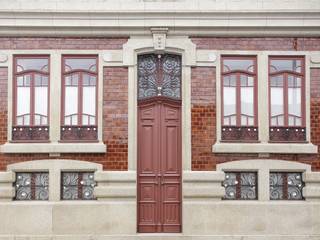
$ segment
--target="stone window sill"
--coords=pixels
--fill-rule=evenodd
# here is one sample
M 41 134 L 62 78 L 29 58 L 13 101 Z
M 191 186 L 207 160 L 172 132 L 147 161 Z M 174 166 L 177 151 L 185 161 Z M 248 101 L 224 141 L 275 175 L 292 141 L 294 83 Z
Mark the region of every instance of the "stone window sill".
M 0 146 L 0 152 L 3 153 L 57 153 L 55 154 L 64 153 L 104 153 L 107 151 L 106 146 L 103 142 L 99 142 L 95 143 L 6 143 Z
M 281 153 L 304 154 L 316 154 L 319 148 L 311 143 L 226 143 L 218 142 L 212 146 L 212 152 L 217 153 L 266 153 L 264 154 L 271 153 Z

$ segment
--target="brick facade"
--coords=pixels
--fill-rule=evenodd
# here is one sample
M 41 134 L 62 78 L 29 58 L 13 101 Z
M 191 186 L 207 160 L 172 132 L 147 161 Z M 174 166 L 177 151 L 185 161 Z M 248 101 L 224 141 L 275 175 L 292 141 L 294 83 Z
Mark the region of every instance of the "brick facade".
M 92 153 L 88 154 L 63 154 L 59 157 L 49 157 L 49 154 L 0 154 L 0 171 L 5 170 L 7 165 L 18 162 L 25 161 L 45 159 L 68 159 L 90 161 L 102 164 L 104 169 L 113 170 L 127 170 L 127 147 L 128 143 L 127 126 L 127 113 L 128 107 L 127 100 L 128 72 L 127 68 L 117 67 L 108 67 L 104 68 L 103 77 L 104 86 L 103 93 L 103 140 L 106 145 L 108 150 L 106 154 L 96 154 Z M 127 39 L 87 38 L 0 38 L 0 49 L 96 49 L 120 49 Z M 7 68 L 0 68 L 0 144 L 4 144 L 7 140 L 7 92 L 8 72 Z
M 213 154 L 211 149 L 216 140 L 216 128 L 208 126 L 208 123 L 215 123 L 216 117 L 215 104 L 215 68 L 196 67 L 192 69 L 192 167 L 193 170 L 214 170 L 216 165 L 223 162 L 248 159 L 259 159 L 259 154 Z M 311 50 L 318 51 L 320 48 L 320 38 L 195 38 L 191 40 L 196 44 L 198 49 L 227 50 L 266 50 L 275 51 L 280 50 L 284 51 L 305 50 Z M 320 69 L 311 69 L 311 76 L 311 142 L 320 147 Z M 270 154 L 268 159 L 278 159 L 301 162 L 311 164 L 313 170 L 320 171 L 320 154 Z M 214 94 L 207 94 L 212 90 L 214 90 Z
M 104 81 L 103 92 L 103 139 L 107 147 L 107 154 L 61 154 L 60 159 L 71 159 L 91 161 L 103 164 L 104 169 L 115 170 L 127 170 L 128 161 L 128 69 L 123 67 L 105 67 L 103 74 Z M 212 146 L 216 140 L 216 110 L 215 67 L 193 67 L 192 72 L 192 80 L 191 84 L 192 90 L 191 102 L 192 106 L 191 114 L 192 120 L 192 170 L 211 170 L 215 169 L 216 164 L 228 161 L 244 159 L 259 159 L 259 154 L 212 154 Z M 320 50 L 320 38 L 196 38 L 192 38 L 198 49 L 228 50 Z M 0 38 L 0 49 L 105 49 L 121 49 L 127 38 Z M 320 146 L 320 69 L 311 69 L 311 139 L 313 144 Z M 7 87 L 8 75 L 7 68 L 1 67 L 0 72 L 0 140 L 1 145 L 7 141 Z M 0 154 L 0 170 L 5 170 L 7 165 L 16 162 L 50 158 L 48 154 Z M 282 154 L 270 154 L 269 158 L 297 161 L 311 164 L 313 169 L 320 171 L 320 155 Z

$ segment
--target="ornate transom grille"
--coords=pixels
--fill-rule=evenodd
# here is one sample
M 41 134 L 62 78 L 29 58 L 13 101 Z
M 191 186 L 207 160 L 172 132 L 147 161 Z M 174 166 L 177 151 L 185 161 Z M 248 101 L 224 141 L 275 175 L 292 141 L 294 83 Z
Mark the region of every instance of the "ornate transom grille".
M 226 192 L 224 199 L 229 200 L 256 200 L 257 198 L 257 173 L 253 172 L 226 172 L 225 179 L 222 184 L 225 188 Z
M 177 55 L 167 54 L 147 54 L 138 56 L 138 98 L 139 100 L 157 96 L 163 96 L 179 100 L 181 97 L 181 57 Z
M 94 192 L 94 187 L 96 186 L 96 182 L 94 180 L 94 173 L 92 172 L 63 172 L 62 175 L 62 187 L 61 185 L 62 193 L 62 200 L 90 200 L 94 199 L 93 190 Z
M 16 180 L 15 185 L 16 193 L 15 200 L 48 200 L 49 196 L 49 173 L 39 172 L 35 173 L 17 173 L 16 176 Z
M 276 172 L 271 172 L 270 175 L 270 200 L 303 200 L 302 190 L 304 186 L 304 184 L 302 180 L 302 174 L 300 173 L 277 172 Z

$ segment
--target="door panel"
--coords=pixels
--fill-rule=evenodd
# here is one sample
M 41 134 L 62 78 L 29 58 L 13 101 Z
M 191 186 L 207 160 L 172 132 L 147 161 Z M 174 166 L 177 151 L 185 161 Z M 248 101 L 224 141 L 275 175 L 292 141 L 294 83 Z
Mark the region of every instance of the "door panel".
M 138 232 L 181 232 L 181 157 L 181 57 L 176 55 L 167 54 L 161 55 L 148 54 L 144 55 L 140 55 L 138 59 L 138 168 L 137 172 L 138 176 L 138 200 Z
M 168 104 L 163 100 L 158 100 L 153 103 L 143 104 L 139 104 L 138 123 L 138 217 L 138 232 L 181 232 L 181 121 L 180 117 L 181 113 L 179 104 Z

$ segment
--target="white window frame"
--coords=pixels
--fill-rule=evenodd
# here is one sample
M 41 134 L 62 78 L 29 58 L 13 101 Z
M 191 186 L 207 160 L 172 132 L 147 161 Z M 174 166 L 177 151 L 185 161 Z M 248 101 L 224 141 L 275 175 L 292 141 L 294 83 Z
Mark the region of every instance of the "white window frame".
M 57 156 L 61 153 L 104 153 L 107 151 L 106 146 L 103 142 L 103 66 L 102 51 L 94 50 L 5 50 L 0 53 L 7 56 L 7 61 L 0 64 L 1 67 L 8 67 L 8 118 L 7 143 L 0 145 L 0 152 L 5 153 L 49 153 L 50 155 Z M 61 63 L 62 55 L 98 55 L 98 100 L 97 105 L 98 113 L 98 117 L 97 121 L 98 125 L 98 142 L 88 143 L 66 143 L 60 142 L 61 110 Z M 13 55 L 48 55 L 50 59 L 50 88 L 49 125 L 49 143 L 12 143 L 12 132 L 11 134 L 13 119 L 13 93 Z
M 262 154 L 277 153 L 310 154 L 314 154 L 318 152 L 318 147 L 312 144 L 310 134 L 311 129 L 310 124 L 310 70 L 311 66 L 310 59 L 312 52 L 304 51 L 216 51 L 217 56 L 216 65 L 216 131 L 216 142 L 212 147 L 212 152 L 219 153 L 257 153 Z M 243 56 L 250 56 L 257 55 L 258 101 L 258 118 L 259 142 L 255 143 L 225 143 L 221 142 L 221 57 L 226 55 L 230 55 L 234 56 L 238 55 Z M 269 56 L 305 56 L 305 75 L 306 117 L 305 115 L 306 123 L 306 143 L 269 143 L 269 115 L 268 96 L 269 92 L 268 79 L 268 62 Z M 260 109 L 266 109 L 265 111 L 261 111 Z

